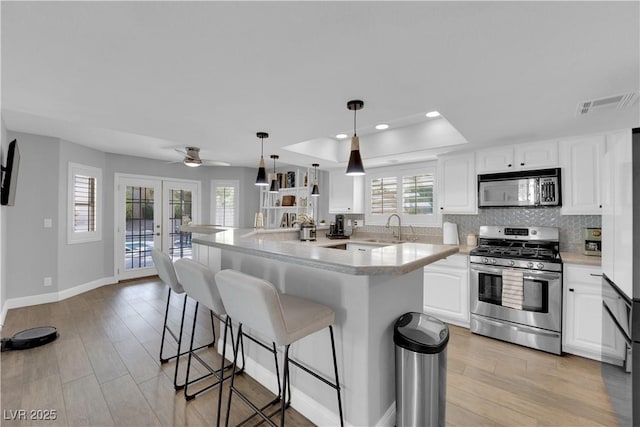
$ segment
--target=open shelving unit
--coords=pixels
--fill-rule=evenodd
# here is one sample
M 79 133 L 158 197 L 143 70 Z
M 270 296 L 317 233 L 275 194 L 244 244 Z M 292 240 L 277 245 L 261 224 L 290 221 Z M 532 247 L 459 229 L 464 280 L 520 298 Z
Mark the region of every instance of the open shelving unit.
M 295 178 L 292 183 L 296 186 L 281 188 L 278 193 L 269 193 L 268 187 L 262 187 L 260 194 L 260 205 L 264 218 L 264 228 L 293 228 L 298 226 L 291 223 L 302 213 L 304 213 L 312 218 L 316 200 L 310 196 L 313 180 L 313 175 L 309 168 L 286 172 L 295 172 Z M 304 179 L 306 174 L 307 180 Z

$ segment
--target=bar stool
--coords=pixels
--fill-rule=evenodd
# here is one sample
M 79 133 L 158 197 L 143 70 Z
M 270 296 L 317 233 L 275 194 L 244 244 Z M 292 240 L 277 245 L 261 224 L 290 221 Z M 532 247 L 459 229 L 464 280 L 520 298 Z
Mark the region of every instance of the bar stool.
M 180 356 L 186 355 L 188 352 L 181 352 L 181 346 L 187 300 L 185 293 L 184 297 L 179 334 L 175 334 L 168 324 L 168 317 L 171 299 L 172 294 L 184 294 L 184 290 L 177 278 L 173 263 L 168 255 L 156 248 L 152 252 L 152 258 L 159 277 L 168 287 L 168 292 L 163 327 L 159 357 L 161 363 L 166 363 L 172 359 L 176 359 L 176 363 L 173 380 L 175 389 L 180 391 L 186 384 L 179 384 L 177 379 Z M 168 332 L 178 345 L 176 353 L 168 357 L 163 357 L 166 332 Z M 211 342 L 195 349 L 198 350 L 215 344 L 215 334 Z M 213 325 L 213 316 L 212 318 L 212 327 Z
M 175 269 L 179 280 L 188 296 L 196 301 L 190 345 L 188 353 L 187 372 L 184 391 L 186 400 L 190 400 L 204 392 L 218 385 L 222 386 L 223 381 L 231 377 L 224 377 L 224 371 L 232 367 L 231 363 L 225 366 L 226 347 L 228 330 L 233 335 L 230 317 L 226 315 L 226 311 L 217 288 L 214 275 L 208 267 L 198 262 L 188 259 L 180 259 L 175 262 Z M 221 367 L 215 370 L 205 362 L 193 349 L 198 308 L 200 304 L 210 309 L 213 316 L 224 323 L 223 343 Z M 196 358 L 209 372 L 193 380 L 189 380 L 192 358 Z M 217 381 L 202 388 L 193 393 L 189 393 L 189 386 L 213 375 L 217 376 Z M 218 400 L 217 426 L 219 425 L 222 394 L 220 389 Z M 235 346 L 232 339 L 232 347 L 236 355 Z M 244 367 L 244 349 L 242 355 Z
M 238 348 L 244 336 L 254 340 L 243 332 L 243 326 L 253 329 L 273 341 L 274 345 L 284 346 L 284 362 L 280 411 L 281 416 L 280 425 L 284 426 L 286 409 L 290 402 L 290 388 L 289 363 L 300 368 L 336 390 L 341 427 L 344 425 L 333 330 L 335 313 L 332 308 L 298 297 L 280 293 L 272 283 L 234 270 L 224 270 L 217 273 L 215 277 L 220 294 L 230 316 L 239 326 L 234 353 L 234 370 L 237 359 Z M 291 344 L 326 327 L 329 327 L 334 368 L 335 384 L 328 380 L 288 356 Z M 227 405 L 227 421 L 225 425 L 228 425 L 232 396 L 235 393 L 265 421 L 275 427 L 270 417 L 276 414 L 267 415 L 234 386 L 235 372 L 231 375 L 230 393 Z M 276 375 L 279 375 L 276 362 Z M 287 399 L 287 387 L 289 395 Z

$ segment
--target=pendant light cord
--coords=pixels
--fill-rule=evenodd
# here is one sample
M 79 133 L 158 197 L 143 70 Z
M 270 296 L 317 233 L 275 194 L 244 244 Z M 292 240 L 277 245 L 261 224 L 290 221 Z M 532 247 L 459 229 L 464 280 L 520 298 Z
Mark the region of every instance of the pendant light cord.
M 354 107 L 354 136 L 357 136 L 356 131 L 356 113 L 357 111 Z

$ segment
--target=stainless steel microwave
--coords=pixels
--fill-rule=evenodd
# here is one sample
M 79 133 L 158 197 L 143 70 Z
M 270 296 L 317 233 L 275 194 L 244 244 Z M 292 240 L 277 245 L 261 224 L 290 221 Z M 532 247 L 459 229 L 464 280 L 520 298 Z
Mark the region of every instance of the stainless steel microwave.
M 561 206 L 561 169 L 557 168 L 536 170 L 486 174 L 478 174 L 478 207 L 528 207 Z

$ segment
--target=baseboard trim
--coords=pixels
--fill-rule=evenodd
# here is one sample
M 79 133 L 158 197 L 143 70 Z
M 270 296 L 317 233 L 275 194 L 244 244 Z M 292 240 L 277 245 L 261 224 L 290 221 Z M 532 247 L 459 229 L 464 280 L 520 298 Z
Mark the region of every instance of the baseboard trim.
M 313 423 L 318 426 L 335 426 L 340 425 L 338 413 L 331 410 L 319 404 L 312 398 L 302 391 L 292 385 L 292 395 L 291 406 L 306 417 Z M 251 358 L 246 357 L 245 364 L 245 372 L 270 391 L 275 394 L 278 392 L 276 375 Z M 226 357 L 233 360 L 233 351 L 231 345 L 227 343 Z M 217 346 L 220 352 L 222 349 L 222 341 L 220 339 Z M 351 426 L 346 421 L 345 419 L 345 426 Z M 393 406 L 395 416 L 395 403 Z M 393 426 L 394 422 L 388 425 Z
M 113 276 L 96 280 L 67 289 L 56 292 L 52 292 L 43 294 L 7 299 L 4 304 L 2 309 L 0 323 L 2 326 L 4 324 L 8 310 L 11 309 L 30 306 L 55 302 L 61 301 L 69 298 L 106 285 L 117 283 L 117 279 Z

